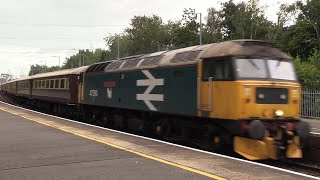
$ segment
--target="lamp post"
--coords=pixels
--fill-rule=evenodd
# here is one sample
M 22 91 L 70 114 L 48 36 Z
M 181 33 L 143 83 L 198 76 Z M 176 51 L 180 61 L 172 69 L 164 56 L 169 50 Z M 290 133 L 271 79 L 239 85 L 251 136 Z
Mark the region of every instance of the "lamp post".
M 78 54 L 80 55 L 79 64 L 79 68 L 81 65 L 81 57 L 84 56 L 88 59 L 88 57 L 84 54 Z M 85 59 L 83 57 L 82 65 L 84 65 L 84 64 L 85 60 L 84 62 Z
M 39 62 L 44 62 L 45 64 L 45 73 L 46 71 L 47 65 L 46 64 L 46 60 L 41 61 Z
M 119 40 L 120 36 L 118 34 L 117 39 L 117 51 L 118 61 L 120 58 L 119 45 Z
M 58 57 L 59 59 L 59 68 L 60 66 L 60 56 L 50 56 L 53 57 Z
M 186 13 L 186 12 L 183 14 L 195 14 L 197 16 L 199 14 L 200 18 L 200 30 L 199 34 L 200 38 L 200 45 L 202 45 L 202 13 L 198 13 L 197 13 L 194 11 L 190 13 Z
M 31 74 L 30 74 L 32 77 L 33 73 L 33 65 L 31 64 L 27 64 L 30 66 L 30 70 Z

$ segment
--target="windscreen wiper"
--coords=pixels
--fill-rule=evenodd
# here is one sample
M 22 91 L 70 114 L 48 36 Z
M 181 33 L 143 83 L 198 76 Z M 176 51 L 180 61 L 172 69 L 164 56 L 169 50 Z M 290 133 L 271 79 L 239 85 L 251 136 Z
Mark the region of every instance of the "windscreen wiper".
M 247 59 L 252 66 L 254 66 L 257 70 L 261 70 L 260 69 L 256 63 L 254 62 L 252 61 L 254 60 L 248 59 Z

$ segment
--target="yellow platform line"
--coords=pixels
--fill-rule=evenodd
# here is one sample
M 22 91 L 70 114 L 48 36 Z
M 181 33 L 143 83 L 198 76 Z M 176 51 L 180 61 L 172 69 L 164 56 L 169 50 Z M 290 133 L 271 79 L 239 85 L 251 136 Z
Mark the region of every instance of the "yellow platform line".
M 20 113 L 16 113 L 8 109 L 0 107 L 0 110 L 10 113 L 23 118 L 26 119 L 39 123 L 46 126 L 61 130 L 62 131 L 81 137 L 98 142 L 115 148 L 129 152 L 146 158 L 150 159 L 169 165 L 183 169 L 191 172 L 205 176 L 211 178 L 219 180 L 226 180 L 226 179 L 216 175 L 189 167 L 172 162 L 162 159 L 149 155 L 133 150 L 108 142 L 105 142 L 95 138 L 84 135 L 74 132 L 56 126 L 28 117 L 24 116 L 27 114 Z

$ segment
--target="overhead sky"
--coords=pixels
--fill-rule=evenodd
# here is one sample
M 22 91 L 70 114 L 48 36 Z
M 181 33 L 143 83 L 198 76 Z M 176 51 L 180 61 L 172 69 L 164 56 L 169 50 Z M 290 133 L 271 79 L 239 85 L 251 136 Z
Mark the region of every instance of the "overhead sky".
M 124 28 L 129 27 L 130 20 L 135 15 L 150 15 L 155 14 L 163 18 L 164 22 L 171 20 L 177 20 L 181 18 L 184 8 L 194 8 L 197 12 L 201 12 L 203 16 L 202 21 L 207 14 L 208 7 L 215 7 L 219 10 L 219 4 L 226 0 L 202 0 L 198 1 L 192 0 L 163 0 L 159 1 L 145 0 L 30 0 L 26 1 L 20 0 L 0 0 L 0 73 L 9 73 L 17 76 L 26 75 L 29 71 L 31 64 L 45 64 L 49 66 L 58 65 L 60 56 L 61 66 L 67 57 L 76 53 L 78 49 L 93 49 L 100 48 L 105 49 L 105 45 L 103 38 L 111 34 L 122 32 Z M 295 0 L 261 0 L 261 5 L 266 6 L 267 15 L 270 20 L 275 21 L 280 2 L 283 3 L 293 2 Z M 236 3 L 241 0 L 235 0 Z

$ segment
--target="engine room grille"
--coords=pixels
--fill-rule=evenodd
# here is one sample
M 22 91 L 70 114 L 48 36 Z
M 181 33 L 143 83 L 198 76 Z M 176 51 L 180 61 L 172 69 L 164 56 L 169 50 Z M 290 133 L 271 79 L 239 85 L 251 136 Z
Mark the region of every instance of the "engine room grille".
M 287 104 L 288 102 L 288 89 L 282 88 L 256 88 L 256 103 L 259 104 Z

